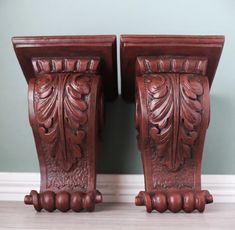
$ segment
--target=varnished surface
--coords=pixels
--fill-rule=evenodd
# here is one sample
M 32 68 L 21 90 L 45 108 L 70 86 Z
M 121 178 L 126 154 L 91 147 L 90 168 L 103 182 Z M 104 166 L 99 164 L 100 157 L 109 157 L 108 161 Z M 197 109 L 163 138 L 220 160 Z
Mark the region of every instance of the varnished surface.
M 158 211 L 164 213 L 167 209 L 177 213 L 182 209 L 186 212 L 192 212 L 195 208 L 200 212 L 204 212 L 205 204 L 213 202 L 213 196 L 207 191 L 201 191 L 201 163 L 206 131 L 209 123 L 210 109 L 209 87 L 212 83 L 222 50 L 224 42 L 224 36 L 179 36 L 173 35 L 169 36 L 161 35 L 122 35 L 120 48 L 122 85 L 122 95 L 125 100 L 132 101 L 135 95 L 136 108 L 135 125 L 138 131 L 137 139 L 143 165 L 145 180 L 145 191 L 139 193 L 135 200 L 137 206 L 146 205 L 146 212 Z
M 94 58 L 100 58 L 102 65 L 100 72 L 103 80 L 105 99 L 112 101 L 118 96 L 117 85 L 117 71 L 116 48 L 116 35 L 96 35 L 94 36 L 35 36 L 17 37 L 13 37 L 12 40 L 16 54 L 25 76 L 27 83 L 34 75 L 34 70 L 31 61 L 36 58 L 36 59 L 47 58 L 52 59 L 56 59 L 60 58 L 69 60 L 80 57 L 81 58 L 93 57 Z M 72 72 L 76 72 L 78 71 L 73 69 Z
M 224 40 L 224 36 L 205 36 L 163 35 L 121 35 L 120 42 L 121 40 L 120 50 L 121 66 L 122 88 L 122 95 L 125 100 L 129 102 L 134 102 L 134 97 L 135 73 L 136 75 L 135 66 L 137 57 L 144 56 L 191 56 L 206 57 L 208 60 L 208 67 L 206 72 L 206 76 L 208 76 L 210 86 L 211 86 L 216 70 L 220 57 L 223 48 Z
M 207 212 L 203 213 L 199 213 L 195 212 L 190 214 L 181 213 L 175 214 L 168 212 L 162 214 L 155 212 L 151 214 L 146 213 L 145 207 L 136 208 L 133 204 L 118 204 L 106 203 L 96 206 L 96 212 L 91 213 L 83 212 L 78 214 L 73 212 L 62 213 L 58 211 L 51 213 L 42 211 L 41 213 L 34 212 L 31 207 L 25 207 L 22 202 L 0 202 L 0 229 L 59 229 L 80 229 L 81 226 L 83 230 L 90 229 L 106 229 L 110 230 L 119 229 L 117 230 L 126 229 L 130 230 L 133 229 L 149 229 L 147 230 L 155 229 L 175 229 L 173 230 L 181 229 L 200 230 L 205 229 L 222 230 L 235 229 L 235 204 L 214 204 L 207 207 Z
M 39 160 L 41 178 L 40 189 L 40 193 L 32 190 L 25 198 L 25 204 L 34 206 L 37 211 L 44 209 L 50 212 L 56 209 L 65 212 L 71 209 L 77 212 L 87 209 L 87 211 L 93 211 L 95 203 L 102 202 L 102 197 L 100 193 L 96 191 L 96 156 L 100 143 L 99 135 L 103 125 L 103 89 L 106 88 L 104 95 L 110 99 L 114 99 L 117 95 L 116 72 L 116 36 L 108 35 L 106 36 L 64 36 L 14 37 L 12 40 L 17 57 L 29 86 L 28 88 L 29 118 L 33 132 Z

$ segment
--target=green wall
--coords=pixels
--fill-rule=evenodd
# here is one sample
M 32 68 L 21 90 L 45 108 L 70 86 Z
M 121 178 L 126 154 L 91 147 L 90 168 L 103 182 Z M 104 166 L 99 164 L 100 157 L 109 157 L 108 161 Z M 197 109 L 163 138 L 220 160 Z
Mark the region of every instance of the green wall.
M 116 34 L 119 39 L 119 34 L 223 34 L 226 38 L 225 46 L 211 92 L 211 118 L 210 127 L 207 133 L 203 163 L 203 174 L 235 174 L 235 168 L 235 82 L 235 0 L 166 0 L 162 1 L 156 0 L 101 0 L 97 1 L 85 0 L 66 0 L 62 1 L 56 0 L 42 0 L 38 1 L 28 0 L 15 1 L 11 0 L 0 0 L 0 127 L 0 171 L 33 172 L 38 170 L 38 165 L 32 133 L 28 122 L 27 101 L 27 85 L 14 53 L 11 42 L 11 36 L 30 35 L 61 35 L 104 34 Z M 106 105 L 106 126 L 103 134 L 104 138 L 103 150 L 99 156 L 98 169 L 99 173 L 142 173 L 142 167 L 136 141 L 136 132 L 134 128 L 134 105 L 124 103 L 120 97 L 115 103 Z M 119 92 L 120 90 L 120 73 L 119 75 Z

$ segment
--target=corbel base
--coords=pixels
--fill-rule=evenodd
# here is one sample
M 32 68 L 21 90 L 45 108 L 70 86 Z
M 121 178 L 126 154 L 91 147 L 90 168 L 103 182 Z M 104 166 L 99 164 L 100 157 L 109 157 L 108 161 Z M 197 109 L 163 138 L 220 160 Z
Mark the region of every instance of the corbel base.
M 176 213 L 182 210 L 188 213 L 195 211 L 193 210 L 198 210 L 199 212 L 203 212 L 206 204 L 211 203 L 213 202 L 213 198 L 212 196 L 207 190 L 197 191 L 188 190 L 188 191 L 177 190 L 174 190 L 170 191 L 162 191 L 148 192 L 142 191 L 136 196 L 135 201 L 135 205 L 137 206 L 141 206 L 145 205 L 146 207 L 146 211 L 150 213 L 154 210 L 161 212 L 161 213 L 167 211 L 165 210 L 169 210 L 172 212 Z
M 52 191 L 46 191 L 42 193 L 38 193 L 37 191 L 33 190 L 32 190 L 29 195 L 25 195 L 24 203 L 27 205 L 33 205 L 36 211 L 40 212 L 43 208 L 44 209 L 49 212 L 51 212 L 57 209 L 62 212 L 66 212 L 71 209 L 72 211 L 79 212 L 80 212 L 84 210 L 90 211 L 88 212 L 94 211 L 95 207 L 95 204 L 103 202 L 102 201 L 102 194 L 97 190 L 92 191 L 87 193 L 79 192 L 80 191 L 69 194 L 71 193 L 65 191 L 61 191 L 57 193 L 56 193 Z

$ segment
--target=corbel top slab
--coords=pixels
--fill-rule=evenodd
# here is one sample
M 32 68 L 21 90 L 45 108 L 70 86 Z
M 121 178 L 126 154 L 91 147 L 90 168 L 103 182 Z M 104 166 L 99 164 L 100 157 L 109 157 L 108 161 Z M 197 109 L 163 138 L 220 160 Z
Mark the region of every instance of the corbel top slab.
M 105 98 L 108 100 L 113 100 L 117 97 L 118 93 L 117 88 L 117 68 L 116 45 L 116 35 L 98 35 L 94 36 L 90 35 L 91 36 L 39 36 L 17 37 L 13 37 L 12 40 L 17 57 L 27 81 L 28 82 L 30 78 L 35 77 L 35 71 L 34 64 L 35 60 L 49 60 L 50 64 L 50 58 L 53 60 L 63 59 L 68 60 L 72 60 L 76 58 L 86 59 L 88 58 L 95 59 L 100 58 L 100 70 L 99 74 L 102 76 L 103 80 Z
M 176 35 L 121 35 L 121 48 L 120 52 L 121 60 L 121 70 L 122 82 L 122 95 L 125 100 L 133 102 L 134 100 L 134 87 L 136 71 L 136 65 L 137 57 L 158 57 L 162 56 L 173 57 L 196 57 L 205 58 L 208 60 L 207 69 L 205 74 L 208 78 L 211 87 L 213 81 L 216 70 L 222 51 L 224 43 L 224 36 L 210 36 Z

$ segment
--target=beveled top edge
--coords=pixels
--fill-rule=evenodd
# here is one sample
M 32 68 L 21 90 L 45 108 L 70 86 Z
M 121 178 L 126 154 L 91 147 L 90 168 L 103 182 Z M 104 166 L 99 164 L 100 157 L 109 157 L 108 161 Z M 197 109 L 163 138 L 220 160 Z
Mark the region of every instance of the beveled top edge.
M 71 58 L 79 56 L 80 57 L 100 57 L 102 60 L 102 66 L 100 74 L 102 75 L 103 83 L 103 89 L 106 101 L 112 101 L 118 96 L 117 85 L 117 77 L 116 54 L 116 35 L 80 35 L 78 36 L 27 36 L 13 37 L 12 41 L 16 55 L 18 60 L 27 82 L 35 76 L 32 64 L 32 59 L 35 58 L 48 58 L 46 57 L 55 58 L 60 57 Z
M 223 35 L 141 35 L 135 34 L 137 35 L 132 34 L 134 35 L 121 35 L 121 44 L 123 45 L 126 43 L 160 43 L 169 44 L 167 43 L 191 44 L 197 43 L 198 44 L 214 44 L 218 45 L 223 46 L 225 38 Z
M 76 43 L 110 43 L 114 44 L 116 41 L 116 35 L 74 35 L 66 36 L 68 35 L 64 36 L 20 36 L 12 37 L 12 42 L 15 47 L 22 45 L 29 44 L 33 45 L 42 44 L 51 44 Z

